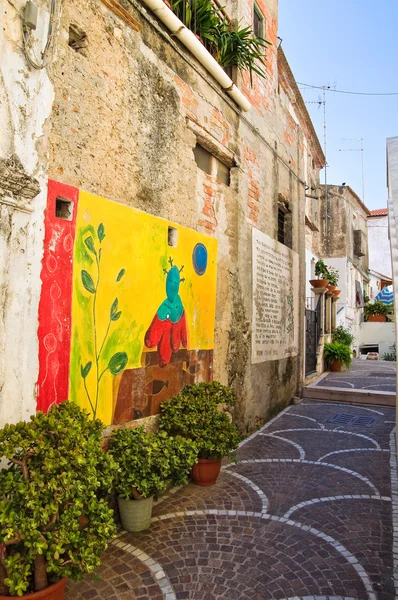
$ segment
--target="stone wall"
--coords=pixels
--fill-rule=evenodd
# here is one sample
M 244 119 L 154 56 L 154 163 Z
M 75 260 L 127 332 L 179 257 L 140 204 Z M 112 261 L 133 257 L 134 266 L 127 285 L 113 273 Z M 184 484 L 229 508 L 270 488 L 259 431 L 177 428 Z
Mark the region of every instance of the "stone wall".
M 288 403 L 299 391 L 302 379 L 304 342 L 305 258 L 304 254 L 305 186 L 310 170 L 314 181 L 319 180 L 319 161 L 311 161 L 320 145 L 306 122 L 305 106 L 277 47 L 277 0 L 258 3 L 266 18 L 268 38 L 272 43 L 267 56 L 267 79 L 262 80 L 255 76 L 252 88 L 247 74 L 236 76 L 236 81 L 252 103 L 253 109 L 245 115 L 187 50 L 174 40 L 150 12 L 135 0 L 122 1 L 131 18 L 130 24 L 118 17 L 98 0 L 64 0 L 53 52 L 47 71 L 54 93 L 50 132 L 44 138 L 49 148 L 48 177 L 218 238 L 217 300 L 214 357 L 214 378 L 233 386 L 238 396 L 238 414 L 241 424 L 250 429 Z M 297 356 L 251 364 L 252 284 L 251 278 L 253 225 L 276 240 L 278 231 L 278 203 L 281 199 L 288 204 L 290 212 L 292 248 L 299 256 L 299 284 L 297 292 L 299 307 L 299 352 Z M 197 142 L 230 170 L 229 186 L 218 181 L 216 169 L 207 174 L 197 167 L 193 151 Z M 32 348 L 29 380 L 22 396 L 33 399 L 38 354 Z M 252 3 L 242 2 L 229 7 L 231 18 L 251 20 Z M 37 297 L 30 322 L 24 329 L 35 349 L 37 345 Z M 43 107 L 53 101 L 50 84 Z M 40 270 L 39 256 L 35 256 L 35 269 Z M 34 217 L 42 223 L 42 209 Z M 41 169 L 46 170 L 47 162 L 42 158 Z M 41 287 L 36 272 L 35 287 Z M 46 72 L 39 75 L 47 81 Z M 78 36 L 84 43 L 75 43 Z

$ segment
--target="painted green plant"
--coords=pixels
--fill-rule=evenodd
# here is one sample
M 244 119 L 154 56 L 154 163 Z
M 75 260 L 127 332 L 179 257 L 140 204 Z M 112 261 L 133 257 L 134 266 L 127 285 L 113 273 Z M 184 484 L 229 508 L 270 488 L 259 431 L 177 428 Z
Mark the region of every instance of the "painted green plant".
M 128 361 L 128 355 L 124 352 L 119 351 L 112 355 L 108 362 L 104 365 L 101 359 L 111 326 L 120 319 L 122 312 L 118 308 L 118 300 L 117 296 L 110 307 L 108 323 L 104 336 L 100 344 L 98 337 L 97 324 L 97 302 L 101 278 L 101 265 L 102 243 L 105 237 L 105 229 L 103 223 L 100 223 L 97 230 L 98 247 L 92 235 L 87 236 L 84 240 L 84 244 L 88 251 L 94 258 L 93 264 L 96 266 L 96 272 L 94 276 L 84 269 L 81 272 L 81 279 L 83 287 L 93 296 L 92 307 L 92 318 L 93 338 L 94 344 L 93 351 L 94 355 L 92 360 L 80 365 L 81 375 L 84 382 L 84 386 L 94 419 L 96 418 L 98 406 L 100 384 L 103 376 L 108 371 L 114 376 L 118 375 L 126 368 Z M 87 378 L 92 369 L 94 363 L 93 371 L 95 376 L 94 397 L 91 396 L 87 387 Z M 125 274 L 125 270 L 123 267 L 118 273 L 116 279 L 116 283 L 119 283 Z

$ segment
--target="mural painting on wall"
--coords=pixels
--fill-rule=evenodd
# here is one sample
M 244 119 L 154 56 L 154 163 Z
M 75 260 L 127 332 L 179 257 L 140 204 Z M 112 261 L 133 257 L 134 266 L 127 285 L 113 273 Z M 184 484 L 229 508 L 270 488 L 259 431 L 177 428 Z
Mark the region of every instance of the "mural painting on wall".
M 157 414 L 161 402 L 177 394 L 185 384 L 212 379 L 216 285 L 217 240 L 131 208 L 50 180 L 45 223 L 45 244 L 42 271 L 42 291 L 39 310 L 39 377 L 37 387 L 37 407 L 43 411 L 67 398 L 86 408 L 106 424 L 114 424 Z M 178 242 L 169 245 L 171 227 Z M 61 216 L 61 208 L 69 207 L 66 218 Z

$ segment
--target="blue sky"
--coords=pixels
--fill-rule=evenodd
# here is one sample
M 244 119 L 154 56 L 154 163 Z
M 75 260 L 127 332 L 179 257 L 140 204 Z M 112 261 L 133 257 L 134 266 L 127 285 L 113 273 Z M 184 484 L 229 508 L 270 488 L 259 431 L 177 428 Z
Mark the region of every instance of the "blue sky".
M 318 86 L 336 84 L 336 89 L 366 92 L 398 92 L 398 0 L 279 0 L 279 35 L 282 39 L 282 46 L 297 81 Z M 364 139 L 364 157 L 365 203 L 370 209 L 385 207 L 387 202 L 385 148 L 387 137 L 398 136 L 398 96 L 356 96 L 327 92 L 326 103 L 328 182 L 334 184 L 348 183 L 362 198 L 362 184 L 361 151 L 339 152 L 339 149 L 360 149 L 360 141 L 344 141 L 343 138 Z M 307 106 L 320 140 L 323 147 L 323 108 L 309 102 Z M 305 90 L 300 86 L 305 102 L 317 101 L 321 90 Z

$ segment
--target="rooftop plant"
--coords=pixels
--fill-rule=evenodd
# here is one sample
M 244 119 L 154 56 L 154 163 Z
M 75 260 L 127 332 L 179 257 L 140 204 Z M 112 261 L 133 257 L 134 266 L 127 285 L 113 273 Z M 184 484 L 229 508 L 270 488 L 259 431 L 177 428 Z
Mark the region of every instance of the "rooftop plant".
M 230 422 L 228 415 L 222 409 L 226 407 L 231 407 L 234 403 L 234 397 L 231 389 L 216 382 L 202 383 L 185 386 L 179 394 L 167 402 L 162 403 L 160 409 L 160 429 L 171 435 L 176 435 L 191 439 L 196 443 L 199 453 L 199 458 L 213 459 L 231 455 L 238 446 L 241 437 L 236 426 Z
M 251 86 L 253 83 L 252 79 L 254 73 L 264 78 L 265 74 L 264 62 L 265 56 L 265 50 L 269 42 L 262 38 L 254 36 L 252 29 L 249 27 L 239 27 L 235 30 L 229 22 L 224 19 L 217 27 L 214 32 L 215 46 L 215 58 L 223 68 L 236 67 L 242 71 L 249 70 Z
M 223 8 L 217 8 L 211 0 L 172 0 L 171 8 L 181 21 L 200 38 L 208 50 L 223 68 L 235 66 L 240 70 L 249 70 L 251 83 L 253 73 L 265 78 L 264 64 L 266 47 L 271 43 L 263 38 L 255 36 L 251 27 L 233 26 L 223 15 Z
M 65 402 L 52 408 L 47 414 L 38 413 L 28 421 L 6 426 L 0 432 L 0 455 L 5 461 L 5 468 L 0 471 L 0 533 L 1 547 L 0 570 L 0 594 L 17 596 L 44 589 L 64 577 L 81 578 L 83 573 L 92 572 L 100 563 L 100 556 L 115 532 L 113 512 L 108 506 L 106 497 L 112 486 L 114 463 L 100 448 L 102 425 L 99 420 L 91 420 L 86 412 L 73 403 Z

